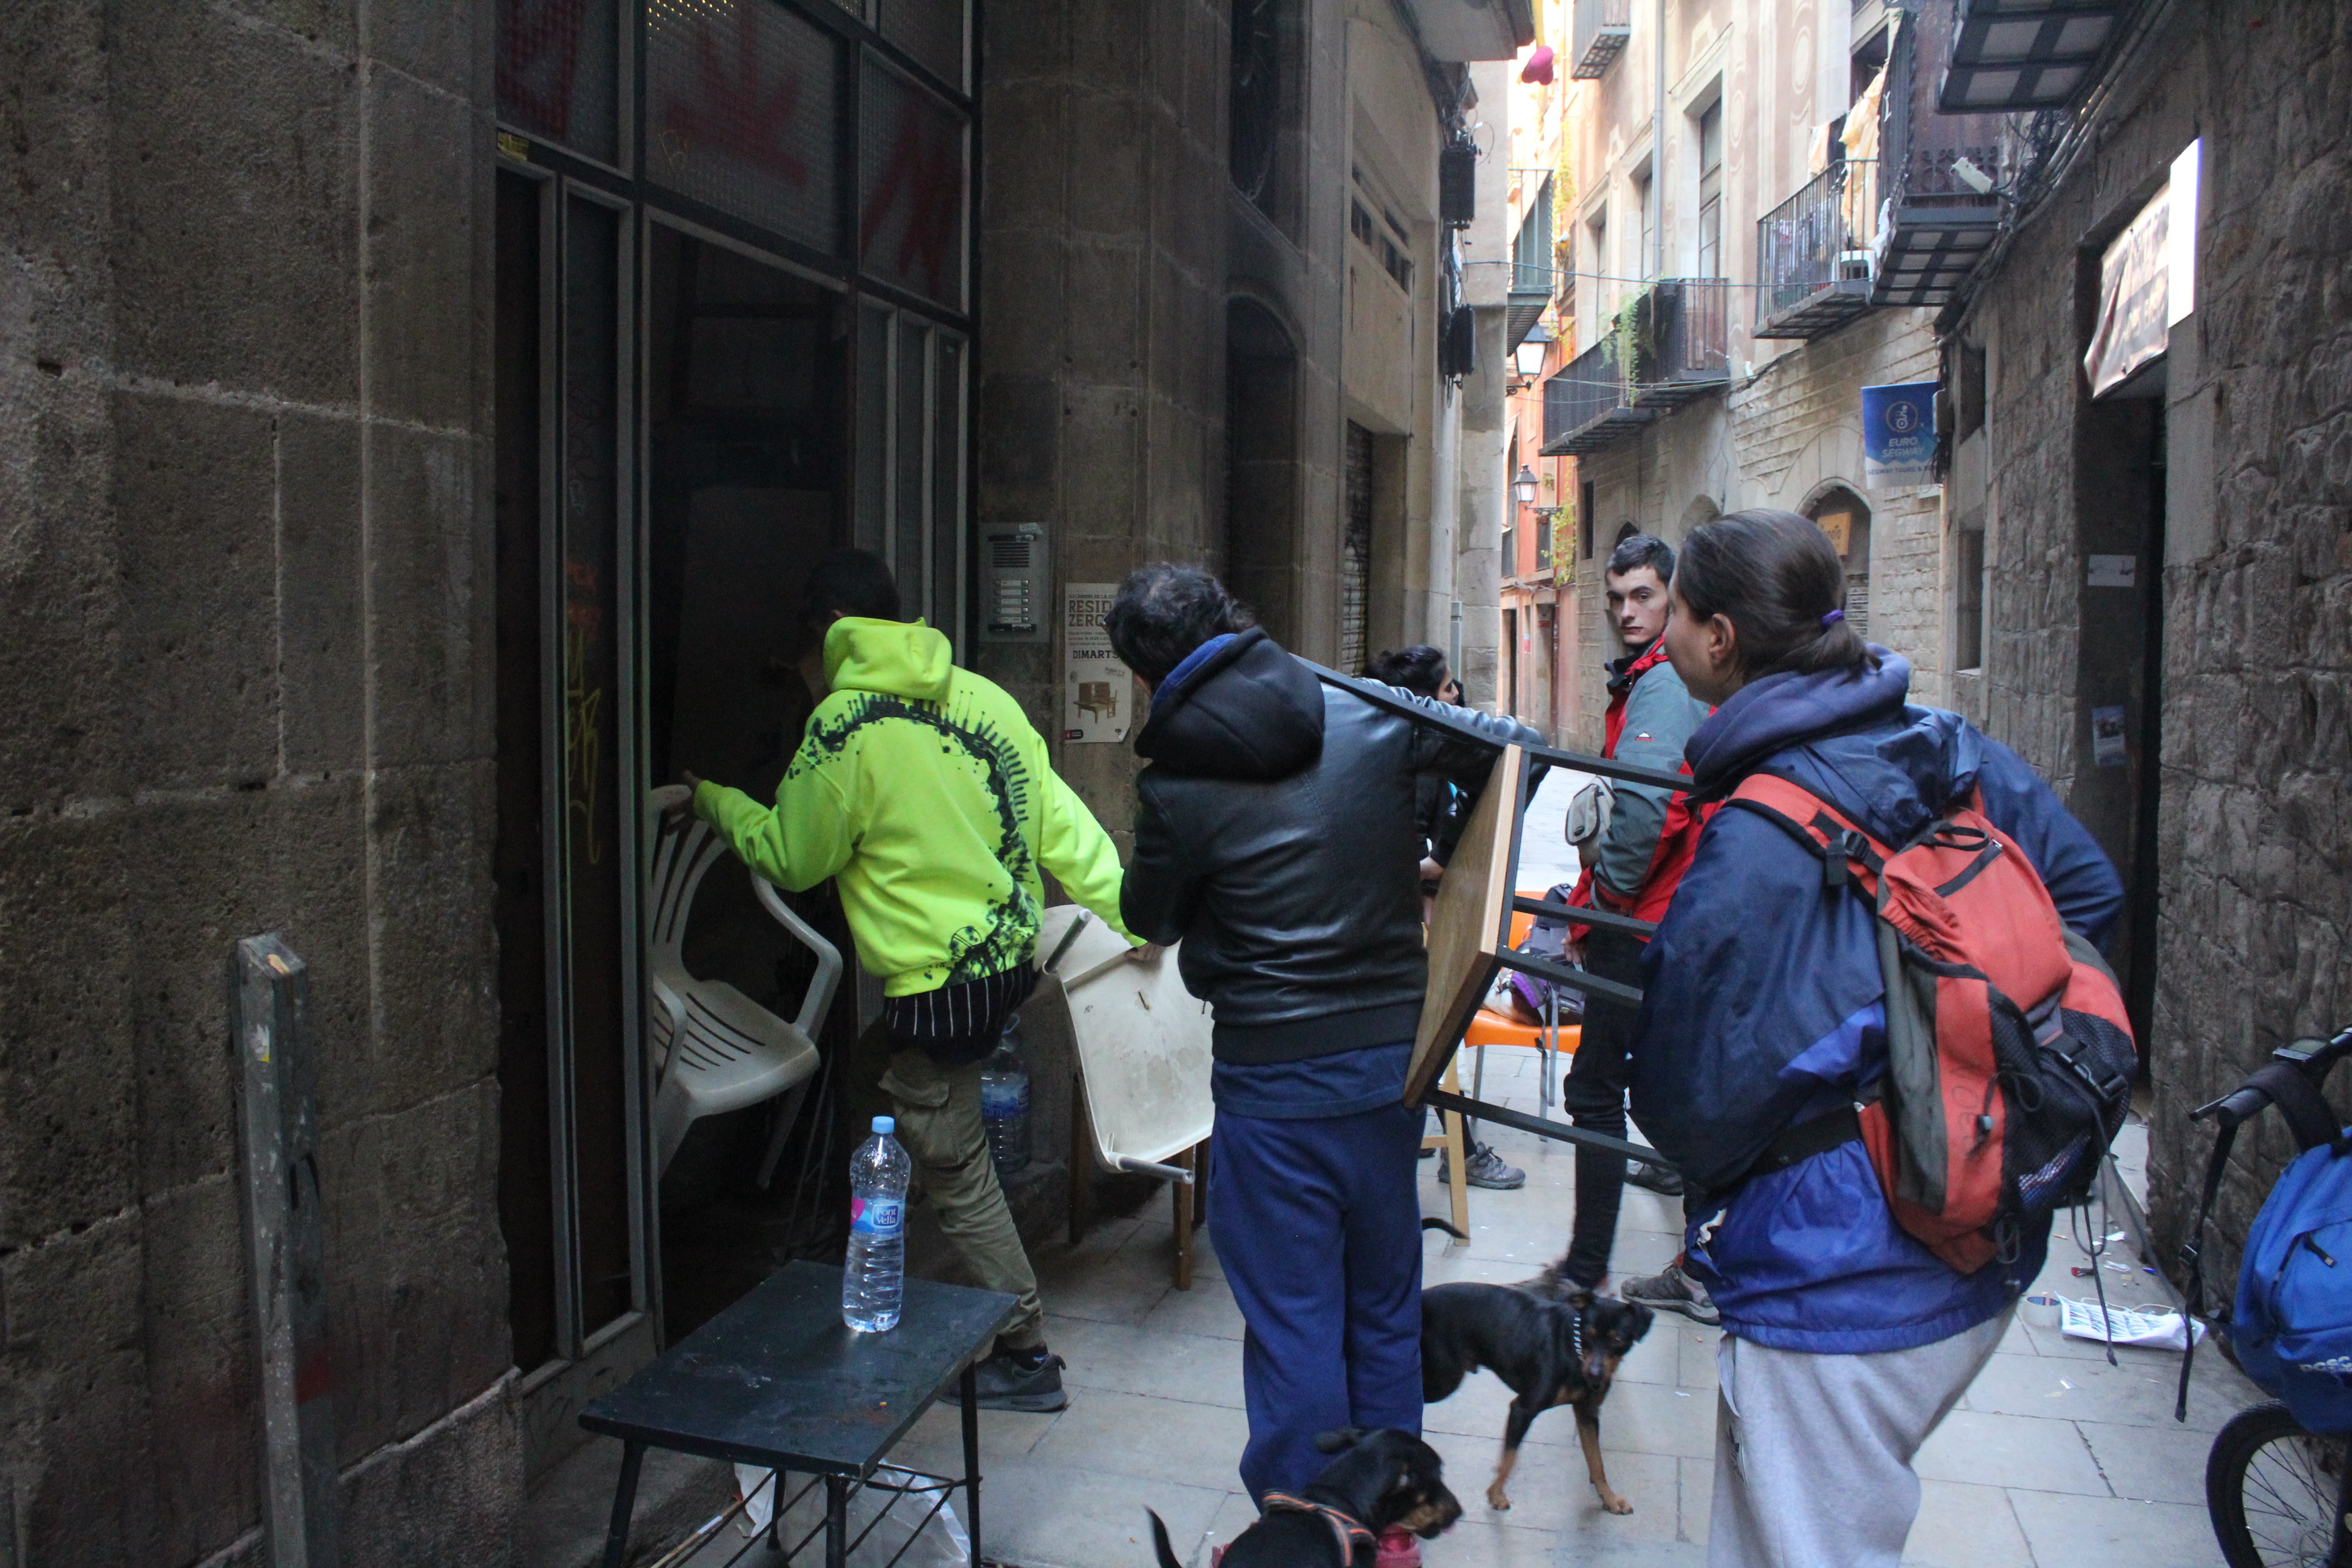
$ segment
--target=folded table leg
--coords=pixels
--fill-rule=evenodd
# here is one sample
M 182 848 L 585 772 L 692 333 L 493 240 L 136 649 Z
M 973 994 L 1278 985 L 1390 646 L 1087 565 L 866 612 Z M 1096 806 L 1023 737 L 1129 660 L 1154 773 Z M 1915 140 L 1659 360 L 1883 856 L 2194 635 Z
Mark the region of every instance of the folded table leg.
M 980 1516 L 979 1426 L 976 1379 L 976 1363 L 968 1363 L 960 1376 L 961 1417 L 967 1502 L 967 1528 L 971 1554 L 971 1568 L 982 1568 L 981 1521 Z
M 626 1541 L 634 1508 L 634 1501 L 646 1447 L 639 1443 L 625 1443 L 622 1463 L 613 1505 L 604 1560 L 604 1568 L 621 1568 L 625 1559 Z

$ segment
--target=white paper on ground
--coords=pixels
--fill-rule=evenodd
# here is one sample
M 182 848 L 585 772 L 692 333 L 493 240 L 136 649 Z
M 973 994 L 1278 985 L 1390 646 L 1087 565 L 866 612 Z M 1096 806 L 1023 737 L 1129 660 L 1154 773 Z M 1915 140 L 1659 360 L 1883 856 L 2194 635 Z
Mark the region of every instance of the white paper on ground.
M 2185 1349 L 2179 1312 L 2159 1309 L 2133 1310 L 2108 1308 L 2105 1325 L 2097 1303 L 2060 1298 L 2061 1328 L 2064 1335 L 2105 1342 L 2111 1326 L 2114 1344 L 2179 1351 Z M 2200 1342 L 2206 1332 L 2206 1325 L 2197 1322 L 2194 1332 Z
M 870 1487 L 857 1490 L 850 1500 L 848 1534 L 853 1541 L 870 1530 L 872 1535 L 856 1559 L 879 1562 L 903 1552 L 897 1561 L 912 1568 L 960 1568 L 971 1560 L 970 1542 L 951 1501 L 944 1502 L 927 1521 L 924 1514 L 952 1487 L 949 1481 L 886 1464 L 877 1468 L 876 1480 L 911 1489 L 902 1496 Z M 740 1495 L 751 1500 L 736 1524 L 746 1537 L 765 1532 L 772 1517 L 777 1489 L 769 1485 L 771 1471 L 739 1464 L 735 1466 Z M 824 1491 L 820 1486 L 794 1494 L 786 1510 L 783 1533 L 788 1545 L 823 1524 Z M 877 1519 L 887 1510 L 887 1520 Z

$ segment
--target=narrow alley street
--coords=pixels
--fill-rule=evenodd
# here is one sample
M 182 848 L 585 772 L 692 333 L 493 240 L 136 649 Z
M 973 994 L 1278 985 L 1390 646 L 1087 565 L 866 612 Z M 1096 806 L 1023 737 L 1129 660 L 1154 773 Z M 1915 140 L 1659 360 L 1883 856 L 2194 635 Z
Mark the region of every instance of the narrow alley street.
M 1240 1343 L 1243 1328 L 1204 1229 L 1200 1275 L 1189 1292 L 1171 1287 L 1171 1226 L 1158 1201 L 1137 1215 L 1101 1223 L 1080 1246 L 1041 1247 L 1037 1258 L 1054 1349 L 1069 1361 L 1070 1407 L 1055 1415 L 982 1413 L 984 1552 L 1009 1568 L 1141 1568 L 1151 1562 L 1146 1508 L 1158 1510 L 1191 1568 L 1255 1518 L 1233 1467 L 1244 1441 Z M 2220 1562 L 2203 1505 L 2203 1466 L 2213 1431 L 2261 1394 L 2218 1355 L 2200 1354 L 2185 1427 L 2171 1420 L 2177 1355 L 2123 1348 L 2110 1369 L 2102 1347 L 2021 1322 L 1919 1458 L 1924 1500 L 1905 1562 L 1921 1568 L 2207 1568 Z M 1485 1500 L 1509 1395 L 1491 1374 L 1478 1373 L 1452 1399 L 1428 1408 L 1425 1429 L 1465 1510 L 1459 1525 L 1424 1549 L 1432 1568 L 1696 1568 L 1704 1563 L 1713 1473 L 1717 1331 L 1665 1313 L 1621 1370 L 1602 1418 L 1611 1482 L 1635 1505 L 1631 1517 L 1610 1517 L 1597 1505 L 1567 1411 L 1538 1419 L 1510 1488 L 1513 1509 L 1499 1515 Z M 1473 1192 L 1471 1243 L 1428 1237 L 1424 1281 L 1525 1279 L 1558 1251 L 1572 1215 L 1572 1151 L 1521 1133 L 1490 1128 L 1480 1134 L 1529 1177 L 1519 1192 Z M 1629 1186 L 1612 1275 L 1653 1272 L 1675 1254 L 1678 1204 Z M 958 1416 L 937 1406 L 892 1460 L 927 1474 L 956 1471 Z M 1538 1110 L 1534 1053 L 1495 1048 L 1486 1068 L 1488 1096 L 1531 1115 Z M 2087 1260 L 2060 1228 L 2038 1291 L 2089 1299 L 2089 1281 L 2070 1272 Z M 2120 1241 L 2107 1254 L 2110 1300 L 2130 1306 L 2157 1297 L 2138 1261 Z M 2118 1144 L 2118 1165 L 2135 1180 L 2146 1132 L 2136 1121 Z M 742 1542 L 729 1531 L 691 1561 L 713 1568 Z M 1432 1161 L 1423 1167 L 1424 1210 L 1446 1212 Z

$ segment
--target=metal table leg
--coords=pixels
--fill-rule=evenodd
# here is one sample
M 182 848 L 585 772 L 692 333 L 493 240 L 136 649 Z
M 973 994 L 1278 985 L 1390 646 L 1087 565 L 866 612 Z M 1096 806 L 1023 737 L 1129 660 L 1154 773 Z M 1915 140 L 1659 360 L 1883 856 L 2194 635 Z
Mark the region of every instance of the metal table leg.
M 625 1544 L 634 1509 L 634 1501 L 646 1447 L 637 1443 L 625 1443 L 613 1505 L 604 1560 L 604 1568 L 622 1568 L 625 1552 Z
M 847 1507 L 849 1489 L 847 1478 L 831 1474 L 825 1479 L 827 1499 L 825 1564 L 829 1568 L 845 1568 L 847 1547 Z
M 981 1478 L 979 1468 L 979 1426 L 976 1379 L 976 1363 L 968 1363 L 960 1376 L 961 1420 L 967 1498 L 966 1525 L 971 1552 L 971 1568 L 982 1568 L 982 1534 L 979 1493 Z

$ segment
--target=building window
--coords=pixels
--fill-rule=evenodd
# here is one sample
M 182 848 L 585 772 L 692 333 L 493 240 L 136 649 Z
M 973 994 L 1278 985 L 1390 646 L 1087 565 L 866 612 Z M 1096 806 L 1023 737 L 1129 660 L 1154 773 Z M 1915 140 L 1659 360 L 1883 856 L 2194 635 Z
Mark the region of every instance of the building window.
M 1956 668 L 1962 670 L 1981 670 L 1984 663 L 1985 621 L 1985 531 L 1980 527 L 1962 529 L 1957 533 L 1956 591 Z
M 1722 195 L 1723 169 L 1722 103 L 1719 98 L 1699 117 L 1698 132 L 1700 170 L 1698 256 L 1697 276 L 1704 278 L 1724 277 L 1722 263 Z
M 1232 5 L 1229 93 L 1229 173 L 1235 189 L 1287 234 L 1295 228 L 1298 181 L 1295 174 L 1299 122 L 1294 59 L 1297 29 L 1295 0 L 1234 0 Z
M 1549 573 L 1553 563 L 1553 535 L 1557 513 L 1555 509 L 1539 509 L 1537 513 L 1536 547 L 1535 568 L 1538 574 Z
M 1549 176 L 1544 177 L 1521 223 L 1514 248 L 1514 279 L 1511 288 L 1513 292 L 1549 293 L 1551 283 L 1552 182 Z
M 1609 264 L 1607 208 L 1603 205 L 1587 224 L 1587 270 L 1592 275 L 1586 279 L 1591 289 L 1594 307 L 1591 316 L 1595 321 L 1604 321 L 1614 311 L 1614 287 L 1608 282 L 1606 276 L 1612 269 Z
M 1581 558 L 1589 560 L 1593 557 L 1595 550 L 1595 486 L 1591 480 L 1580 482 L 1579 515 L 1580 545 L 1579 553 Z
M 1634 175 L 1633 183 L 1639 220 L 1639 253 L 1624 270 L 1626 275 L 1646 279 L 1657 276 L 1652 266 L 1654 247 L 1655 203 L 1654 199 L 1654 184 L 1647 172 Z

